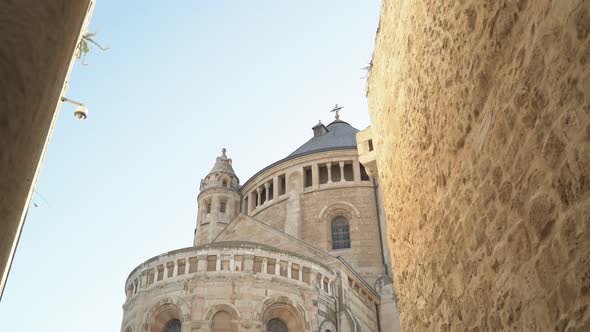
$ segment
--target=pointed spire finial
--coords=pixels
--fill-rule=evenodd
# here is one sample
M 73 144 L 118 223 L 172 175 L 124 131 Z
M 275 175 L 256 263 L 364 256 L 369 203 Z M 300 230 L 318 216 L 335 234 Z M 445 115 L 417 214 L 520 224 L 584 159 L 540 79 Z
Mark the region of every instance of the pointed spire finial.
M 329 112 L 335 112 L 335 119 L 338 120 L 340 116 L 339 115 L 339 111 L 344 107 L 337 105 L 339 104 L 335 104 L 334 108 Z
M 222 148 L 222 156 L 226 157 L 226 150 L 227 152 L 226 148 Z

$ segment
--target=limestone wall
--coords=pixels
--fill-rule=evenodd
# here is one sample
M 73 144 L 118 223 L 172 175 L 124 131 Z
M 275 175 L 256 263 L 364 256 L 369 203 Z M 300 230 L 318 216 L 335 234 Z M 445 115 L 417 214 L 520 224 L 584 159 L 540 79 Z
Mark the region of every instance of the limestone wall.
M 232 332 L 243 331 L 264 331 L 264 321 L 262 317 L 268 305 L 277 303 L 290 309 L 298 315 L 294 320 L 298 331 L 312 331 L 318 327 L 318 320 L 324 320 L 317 316 L 317 290 L 307 287 L 297 287 L 291 283 L 274 280 L 270 278 L 263 279 L 250 275 L 235 275 L 219 273 L 211 276 L 200 274 L 192 278 L 180 281 L 166 283 L 151 292 L 142 292 L 132 301 L 126 304 L 125 311 L 121 327 L 121 332 L 134 331 L 145 331 L 141 327 L 146 327 L 148 331 L 162 331 L 158 326 L 166 323 L 167 319 L 158 319 L 159 311 L 168 306 L 177 308 L 178 314 L 170 317 L 179 319 L 182 323 L 182 331 L 207 332 L 214 331 L 212 324 L 212 318 L 217 312 L 222 311 L 228 312 L 232 317 L 230 326 Z M 292 323 L 286 318 L 287 324 Z
M 266 322 L 274 317 L 286 323 L 289 331 L 303 332 L 336 330 L 335 326 L 349 323 L 350 331 L 357 330 L 378 332 L 376 307 L 380 301 L 379 297 L 350 270 L 342 264 L 328 266 L 285 251 L 279 252 L 275 248 L 243 242 L 226 242 L 180 249 L 156 256 L 141 264 L 131 272 L 125 285 L 126 300 L 123 306 L 124 313 L 121 328 L 121 332 L 136 331 L 160 332 L 171 319 L 181 320 L 183 332 L 204 332 L 224 330 L 213 328 L 214 317 L 219 311 L 227 312 L 231 317 L 225 320 L 232 332 L 245 331 L 266 331 Z
M 301 205 L 302 240 L 330 253 L 335 256 L 343 256 L 372 286 L 377 278 L 385 274 L 381 252 L 379 237 L 378 218 L 376 208 L 374 189 L 371 182 L 365 186 L 346 187 L 345 189 L 337 188 L 310 192 L 302 194 Z M 330 223 L 334 216 L 344 215 L 350 223 L 350 230 L 351 248 L 347 249 L 332 250 Z
M 268 224 L 279 230 L 284 230 L 287 211 L 287 201 L 283 199 L 283 201 L 276 203 L 261 211 L 253 216 L 258 220 Z
M 335 256 L 341 256 L 373 286 L 377 279 L 386 273 L 382 257 L 379 227 L 380 217 L 377 210 L 376 192 L 373 180 L 368 178 L 361 179 L 358 151 L 352 149 L 329 151 L 302 156 L 279 163 L 248 180 L 241 189 L 243 199 L 250 196 L 250 216 L 283 231 Z M 353 179 L 323 183 L 320 179 L 318 166 L 332 163 L 337 166 L 342 161 L 353 164 Z M 330 225 L 333 219 L 340 216 L 349 220 L 351 248 L 332 250 Z M 263 188 L 263 184 L 273 182 L 280 175 L 287 176 L 286 194 L 278 195 L 278 186 L 274 187 L 275 193 L 274 198 L 257 206 L 253 206 L 255 188 Z M 306 166 L 312 169 L 312 184 L 304 188 L 303 171 Z M 289 226 L 299 232 L 290 231 Z
M 402 326 L 407 331 L 436 330 L 462 331 L 474 328 L 482 330 L 590 330 L 590 91 L 590 1 L 577 0 L 493 1 L 430 1 L 384 0 L 368 85 L 369 109 L 388 222 L 388 236 Z

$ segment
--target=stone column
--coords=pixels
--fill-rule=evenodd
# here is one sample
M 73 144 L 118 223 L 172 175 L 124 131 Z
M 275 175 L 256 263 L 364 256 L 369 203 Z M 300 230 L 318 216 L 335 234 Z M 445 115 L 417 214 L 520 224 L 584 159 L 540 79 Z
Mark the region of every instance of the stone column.
M 353 162 L 353 167 L 354 181 L 357 182 L 361 181 L 360 168 L 360 163 L 358 159 L 355 159 Z
M 264 257 L 262 262 L 261 273 L 268 273 L 268 262 L 266 257 Z
M 318 188 L 319 186 L 319 167 L 317 163 L 315 164 L 313 164 L 311 168 L 312 170 L 312 187 L 314 190 Z
M 280 276 L 280 257 L 277 257 L 275 260 L 275 274 L 276 276 Z
M 265 197 L 265 202 L 263 203 L 267 204 L 269 201 L 269 194 L 270 182 L 266 182 L 264 183 Z
M 318 275 L 322 276 L 321 275 L 318 270 L 312 267 L 311 269 L 310 278 L 310 284 L 315 287 L 321 289 L 321 287 L 322 286 L 318 285 Z
M 164 263 L 163 266 L 163 271 L 162 280 L 166 279 L 167 277 L 167 273 L 168 269 L 167 267 L 167 263 Z
M 221 271 L 221 255 L 219 252 L 216 256 L 216 271 Z
M 173 262 L 173 277 L 174 277 L 178 276 L 178 264 L 176 258 Z
M 300 262 L 299 265 L 299 273 L 298 280 L 301 282 L 303 282 L 303 266 Z
M 262 190 L 259 186 L 256 190 L 257 194 L 257 205 L 255 206 L 260 206 L 261 204 L 261 192 Z
M 278 181 L 278 177 L 274 177 L 272 181 L 273 181 L 273 200 L 278 199 L 279 195 L 279 188 Z
M 290 280 L 292 276 L 292 261 L 290 261 L 288 262 L 287 271 L 287 276 Z
M 342 161 L 339 162 L 340 170 L 340 182 L 344 182 L 345 181 L 344 172 L 344 162 Z
M 232 273 L 235 269 L 235 257 L 233 253 L 230 255 L 230 259 L 229 268 Z
M 256 207 L 255 202 L 255 191 L 251 191 L 249 195 L 250 196 L 249 201 L 248 213 L 250 214 Z
M 328 183 L 332 183 L 331 166 L 332 165 L 330 162 L 325 165 L 327 165 L 328 177 Z
M 145 272 L 141 272 L 141 274 L 139 276 L 139 284 L 138 286 L 140 290 L 142 286 L 146 284 L 146 282 L 144 280 L 145 276 Z

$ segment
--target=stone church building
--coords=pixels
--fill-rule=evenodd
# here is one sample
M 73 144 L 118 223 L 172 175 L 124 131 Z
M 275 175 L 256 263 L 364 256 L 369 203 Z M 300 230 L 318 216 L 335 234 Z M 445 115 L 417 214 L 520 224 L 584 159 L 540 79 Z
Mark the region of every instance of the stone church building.
M 125 284 L 126 298 L 121 332 L 236 332 L 240 331 L 295 332 L 381 332 L 400 331 L 385 235 L 385 220 L 370 131 L 360 132 L 337 116 L 336 120 L 326 126 L 320 122 L 312 128 L 314 136 L 285 158 L 263 168 L 242 185 L 224 148 L 211 170 L 200 183 L 197 222 L 192 246 L 161 254 L 142 263 L 131 272 Z

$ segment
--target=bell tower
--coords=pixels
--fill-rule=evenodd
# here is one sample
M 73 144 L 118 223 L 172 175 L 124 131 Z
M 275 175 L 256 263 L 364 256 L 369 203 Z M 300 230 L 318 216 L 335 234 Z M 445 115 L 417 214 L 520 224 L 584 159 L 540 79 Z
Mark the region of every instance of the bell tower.
M 240 196 L 239 193 L 239 180 L 232 167 L 232 160 L 226 156 L 226 149 L 223 147 L 221 156 L 217 157 L 214 166 L 207 176 L 201 180 L 199 193 L 197 199 L 198 204 L 197 223 L 195 231 L 194 246 L 210 243 L 239 213 Z

